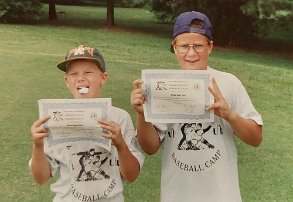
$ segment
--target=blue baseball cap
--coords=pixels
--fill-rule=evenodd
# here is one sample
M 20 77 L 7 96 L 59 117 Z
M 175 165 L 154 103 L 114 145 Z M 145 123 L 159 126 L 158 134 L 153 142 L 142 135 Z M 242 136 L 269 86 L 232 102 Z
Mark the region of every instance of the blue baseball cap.
M 191 12 L 185 12 L 181 14 L 178 16 L 174 25 L 173 32 L 173 39 L 177 36 L 183 33 L 198 33 L 206 36 L 209 40 L 213 40 L 212 33 L 212 27 L 211 23 L 209 19 L 205 14 L 199 12 L 193 11 L 189 11 Z M 200 22 L 200 24 L 194 24 L 193 21 L 194 23 L 197 19 L 197 22 Z

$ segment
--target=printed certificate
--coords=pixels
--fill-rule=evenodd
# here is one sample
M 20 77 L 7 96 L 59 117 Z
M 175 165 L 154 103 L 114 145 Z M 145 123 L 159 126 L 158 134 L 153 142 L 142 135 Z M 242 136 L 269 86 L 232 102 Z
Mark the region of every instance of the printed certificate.
M 181 123 L 204 122 L 214 122 L 214 114 L 213 110 L 206 111 L 205 107 L 213 102 L 213 95 L 208 91 L 208 87 L 210 84 L 210 75 L 208 71 L 202 70 L 142 70 L 142 79 L 144 83 L 142 87 L 146 93 L 147 99 L 144 105 L 144 113 L 146 121 L 154 123 Z
M 96 144 L 110 151 L 111 145 L 111 140 L 108 139 L 101 136 L 104 133 L 108 134 L 108 131 L 103 129 L 98 125 L 97 120 L 102 119 L 107 119 L 108 115 L 108 111 L 111 106 L 111 98 L 98 98 L 96 99 L 44 99 L 38 100 L 39 110 L 39 114 L 40 118 L 46 115 L 50 115 L 51 117 L 44 125 L 45 128 L 47 128 L 48 134 L 47 142 L 49 147 L 59 144 L 67 142 L 84 141 L 93 141 L 98 143 Z

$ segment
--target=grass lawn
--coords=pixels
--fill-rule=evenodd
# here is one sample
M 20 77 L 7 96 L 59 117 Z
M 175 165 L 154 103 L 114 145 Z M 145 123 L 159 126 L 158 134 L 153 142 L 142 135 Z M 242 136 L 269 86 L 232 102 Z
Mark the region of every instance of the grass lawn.
M 37 202 L 52 201 L 53 195 L 49 189 L 49 185 L 54 179 L 42 187 L 33 182 L 28 167 L 32 144 L 30 132 L 30 126 L 38 117 L 37 100 L 43 98 L 72 98 L 63 81 L 63 73 L 56 68 L 56 64 L 64 58 L 66 52 L 73 47 L 82 44 L 99 47 L 106 60 L 106 67 L 110 75 L 110 79 L 102 91 L 103 97 L 112 97 L 113 105 L 125 109 L 132 115 L 134 123 L 136 119 L 134 111 L 131 107 L 129 101 L 133 80 L 140 78 L 141 69 L 153 69 L 158 68 L 179 69 L 174 55 L 169 52 L 171 29 L 170 25 L 155 24 L 147 10 L 115 8 L 117 29 L 107 29 L 104 25 L 106 14 L 106 8 L 56 6 L 58 11 L 65 11 L 65 15 L 59 17 L 59 22 L 49 23 L 43 18 L 40 24 L 26 25 L 8 25 L 0 24 L 0 36 L 1 40 L 0 53 L 0 86 L 2 87 L 0 103 L 0 132 L 1 136 L 0 149 L 1 160 L 0 165 L 1 176 L 0 187 L 1 201 L 11 202 L 26 201 Z M 210 66 L 220 70 L 231 72 L 241 80 L 249 93 L 256 108 L 264 119 L 263 142 L 260 147 L 254 148 L 237 141 L 239 157 L 239 169 L 242 197 L 244 202 L 280 202 L 293 201 L 293 163 L 292 150 L 293 140 L 292 136 L 293 98 L 293 61 L 271 56 L 257 54 L 248 52 L 233 51 L 216 47 L 210 58 Z M 125 202 L 158 202 L 160 189 L 160 152 L 152 156 L 147 156 L 142 172 L 136 182 L 125 185 Z

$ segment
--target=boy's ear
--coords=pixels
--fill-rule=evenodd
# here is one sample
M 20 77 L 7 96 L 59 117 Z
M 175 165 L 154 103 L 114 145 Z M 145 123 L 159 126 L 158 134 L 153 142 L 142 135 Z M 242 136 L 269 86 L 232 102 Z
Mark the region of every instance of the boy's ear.
M 107 72 L 103 72 L 102 74 L 101 72 L 101 78 L 102 78 L 101 82 L 101 86 L 102 86 L 106 83 L 109 78 L 109 76 Z
M 68 77 L 66 76 L 68 75 L 64 76 L 64 81 L 67 87 L 69 88 L 69 85 L 67 81 Z
M 213 41 L 210 41 L 209 44 L 209 54 L 211 54 L 213 47 Z

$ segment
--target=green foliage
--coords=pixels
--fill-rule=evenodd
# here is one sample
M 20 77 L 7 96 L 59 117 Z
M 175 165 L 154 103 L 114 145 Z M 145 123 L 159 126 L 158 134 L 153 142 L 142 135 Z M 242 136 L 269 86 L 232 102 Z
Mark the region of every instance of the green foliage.
M 270 33 L 275 31 L 276 30 L 282 30 L 286 32 L 292 30 L 293 24 L 293 1 L 292 1 L 291 1 L 269 0 L 271 1 L 264 1 L 258 4 L 259 10 L 259 22 L 260 34 L 261 32 L 264 37 L 269 30 Z
M 72 5 L 80 5 L 84 4 L 86 0 L 53 0 L 53 1 L 56 3 L 57 4 Z M 52 1 L 52 0 L 42 0 L 40 1 L 44 3 L 49 3 L 51 1 Z
M 149 5 L 149 9 L 153 12 L 158 20 L 158 21 L 163 22 L 170 22 L 175 17 L 171 14 L 173 13 L 171 5 L 172 1 L 173 0 L 165 0 L 167 1 L 159 0 L 150 0 L 148 4 Z
M 0 20 L 3 22 L 20 22 L 29 19 L 38 17 L 40 13 L 40 9 L 42 8 L 42 3 L 38 0 L 1 0 L 0 3 Z
M 173 22 L 176 16 L 183 12 L 188 11 L 194 10 L 199 11 L 204 13 L 209 17 L 212 22 L 213 26 L 213 31 L 214 37 L 217 42 L 218 43 L 235 45 L 236 44 L 240 44 L 245 42 L 257 33 L 257 28 L 255 23 L 256 19 L 254 15 L 247 15 L 242 12 L 241 7 L 247 2 L 244 0 L 208 0 L 204 1 L 196 0 L 188 0 L 184 1 L 176 0 L 170 0 L 166 1 L 160 0 L 150 0 L 150 8 L 156 15 L 159 20 L 165 22 Z
M 91 6 L 106 6 L 107 4 L 107 0 L 54 0 L 56 4 L 61 5 L 74 5 Z M 141 8 L 145 6 L 148 0 L 114 0 L 115 7 L 119 7 L 136 8 Z M 46 3 L 47 3 L 51 0 L 41 0 L 41 2 Z
M 243 0 L 234 1 L 228 0 L 219 0 L 215 2 L 211 0 L 207 0 L 203 6 L 202 4 L 202 9 L 207 8 L 207 15 L 211 16 L 211 20 L 213 24 L 213 29 L 216 41 L 220 44 L 228 44 L 231 46 L 237 46 L 242 45 L 248 42 L 250 42 L 256 38 L 258 34 L 258 30 L 257 17 L 254 15 L 245 14 L 242 10 L 241 7 L 247 3 Z M 207 6 L 211 3 L 211 7 Z
M 288 0 L 207 0 L 203 1 L 199 0 L 187 0 L 183 1 L 179 0 L 149 0 L 149 9 L 156 14 L 155 15 L 160 22 L 174 22 L 175 17 L 181 13 L 187 11 L 196 10 L 204 13 L 211 19 L 213 26 L 213 32 L 215 40 L 218 44 L 228 44 L 232 46 L 243 45 L 258 39 L 264 36 L 264 32 L 270 34 L 269 30 L 273 31 L 280 28 L 286 31 L 292 27 L 292 18 L 293 2 Z
M 130 8 L 142 8 L 146 5 L 148 0 L 121 0 L 121 1 L 123 5 L 124 6 Z M 117 1 L 118 0 L 114 1 L 117 2 Z

